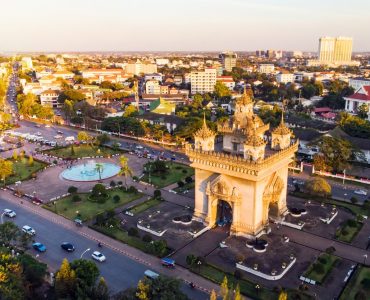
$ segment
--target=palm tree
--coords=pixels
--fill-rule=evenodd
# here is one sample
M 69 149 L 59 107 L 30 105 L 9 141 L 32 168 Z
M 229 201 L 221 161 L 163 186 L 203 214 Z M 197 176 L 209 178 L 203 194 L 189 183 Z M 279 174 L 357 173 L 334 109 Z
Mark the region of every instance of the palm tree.
M 121 169 L 119 173 L 119 175 L 124 176 L 125 178 L 125 182 L 126 192 L 127 190 L 127 178 L 128 176 L 132 176 L 133 172 L 132 171 L 128 165 L 128 158 L 122 155 L 119 160 L 120 160 Z
M 103 164 L 99 163 L 96 163 L 95 167 L 95 171 L 98 172 L 99 176 L 99 181 L 101 181 L 101 173 L 102 173 L 104 168 Z
M 10 161 L 6 160 L 2 158 L 0 158 L 0 177 L 3 181 L 4 186 L 5 186 L 5 182 L 6 178 L 12 174 L 13 172 L 13 163 Z

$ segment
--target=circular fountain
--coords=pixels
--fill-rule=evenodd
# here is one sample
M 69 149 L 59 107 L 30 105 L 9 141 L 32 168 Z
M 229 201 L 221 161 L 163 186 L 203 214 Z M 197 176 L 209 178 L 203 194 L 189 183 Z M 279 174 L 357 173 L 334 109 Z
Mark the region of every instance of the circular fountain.
M 112 163 L 98 163 L 92 159 L 88 161 L 71 167 L 65 170 L 61 174 L 61 178 L 72 181 L 95 181 L 109 178 L 114 176 L 118 174 L 120 170 L 120 167 Z

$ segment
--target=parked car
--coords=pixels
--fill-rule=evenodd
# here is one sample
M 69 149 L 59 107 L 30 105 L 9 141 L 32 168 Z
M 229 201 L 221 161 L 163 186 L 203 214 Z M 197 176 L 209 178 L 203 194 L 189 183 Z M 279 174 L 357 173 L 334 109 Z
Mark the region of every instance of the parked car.
M 12 218 L 16 217 L 16 215 L 15 211 L 14 211 L 10 209 L 4 209 L 4 212 L 5 216 L 10 217 L 8 218 Z
M 40 252 L 45 252 L 46 250 L 46 246 L 44 244 L 37 242 L 35 243 L 33 243 L 32 246 L 34 249 Z
M 66 251 L 69 252 L 73 252 L 75 249 L 74 245 L 68 242 L 64 242 L 61 244 L 61 248 Z
M 22 231 L 27 234 L 32 236 L 36 234 L 35 230 L 31 227 L 27 225 L 25 225 L 22 227 Z
M 92 254 L 92 258 L 100 262 L 104 262 L 106 259 L 106 257 L 101 253 L 97 251 L 94 251 Z

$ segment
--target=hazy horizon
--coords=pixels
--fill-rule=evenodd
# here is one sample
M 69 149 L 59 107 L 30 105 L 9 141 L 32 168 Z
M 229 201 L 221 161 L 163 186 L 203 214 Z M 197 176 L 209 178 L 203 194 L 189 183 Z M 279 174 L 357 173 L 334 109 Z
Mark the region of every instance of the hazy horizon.
M 348 36 L 353 38 L 353 52 L 370 52 L 370 33 L 369 18 L 370 2 L 363 0 L 353 0 L 349 5 L 347 0 L 312 1 L 282 0 L 278 2 L 273 0 L 197 0 L 179 1 L 159 0 L 155 1 L 145 0 L 130 1 L 124 0 L 89 0 L 64 0 L 63 2 L 40 0 L 35 1 L 17 0 L 2 5 L 0 16 L 0 52 L 169 52 L 173 51 L 184 52 L 211 52 L 224 50 L 243 51 L 253 51 L 259 49 L 297 50 L 312 52 L 317 52 L 319 36 Z

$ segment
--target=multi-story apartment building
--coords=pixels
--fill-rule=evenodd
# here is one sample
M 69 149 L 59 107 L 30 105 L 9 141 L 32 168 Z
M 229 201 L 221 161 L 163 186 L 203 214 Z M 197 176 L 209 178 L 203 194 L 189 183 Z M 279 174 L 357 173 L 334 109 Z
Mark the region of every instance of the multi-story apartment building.
M 370 78 L 358 77 L 354 77 L 356 78 L 350 78 L 349 81 L 349 86 L 353 88 L 356 91 L 362 87 L 363 86 L 370 86 Z
M 40 99 L 41 105 L 45 106 L 49 106 L 54 108 L 59 107 L 58 99 L 59 95 L 59 91 L 55 90 L 46 90 L 40 94 Z
M 160 86 L 159 81 L 154 79 L 149 79 L 151 80 L 146 81 L 145 88 L 146 94 L 159 94 L 161 93 L 161 89 Z
M 163 75 L 160 73 L 155 73 L 151 74 L 147 74 L 144 76 L 144 80 L 147 81 L 152 79 L 162 82 L 163 78 Z
M 272 64 L 260 64 L 258 68 L 258 72 L 260 73 L 269 74 L 274 73 L 275 69 L 274 65 Z
M 295 81 L 295 75 L 291 73 L 283 72 L 281 72 L 276 75 L 276 81 L 279 83 L 285 83 L 283 84 L 291 83 Z
M 126 73 L 136 75 L 144 74 L 157 73 L 157 65 L 148 61 L 143 61 L 143 62 L 138 59 L 137 58 L 136 62 L 132 61 L 127 63 L 126 66 Z
M 207 68 L 203 71 L 195 71 L 191 72 L 190 77 L 191 89 L 191 93 L 194 94 L 198 93 L 202 94 L 214 91 L 214 87 L 216 83 L 217 72 L 216 69 L 212 68 Z
M 24 69 L 33 69 L 33 65 L 32 58 L 30 57 L 22 57 L 21 64 Z
M 222 65 L 223 69 L 229 72 L 231 72 L 234 67 L 236 67 L 237 58 L 237 54 L 229 51 L 230 52 L 224 52 L 219 54 L 219 58 L 220 62 Z

